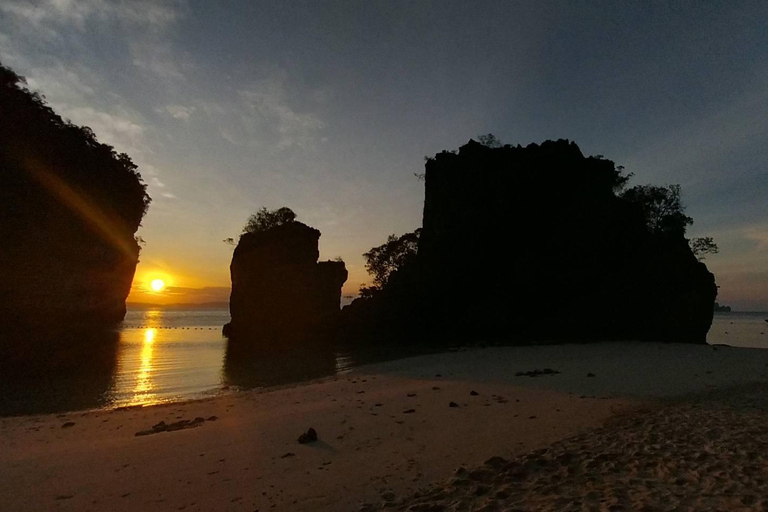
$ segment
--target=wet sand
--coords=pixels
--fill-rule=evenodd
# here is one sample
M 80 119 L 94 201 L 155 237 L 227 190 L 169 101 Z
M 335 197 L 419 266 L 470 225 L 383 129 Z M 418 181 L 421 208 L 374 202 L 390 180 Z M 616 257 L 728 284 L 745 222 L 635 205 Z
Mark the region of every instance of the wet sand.
M 760 489 L 762 459 L 748 459 L 755 446 L 742 446 L 758 424 L 762 409 L 739 407 L 727 400 L 710 401 L 719 412 L 708 414 L 700 396 L 720 393 L 727 398 L 744 395 L 750 383 L 767 381 L 768 351 L 722 347 L 620 343 L 609 344 L 480 349 L 424 356 L 360 367 L 343 376 L 265 392 L 245 392 L 200 401 L 135 409 L 0 419 L 0 510 L 366 510 L 388 505 L 407 510 L 476 510 L 558 508 L 566 506 L 591 508 L 630 507 L 684 493 L 684 481 L 703 471 L 712 478 L 709 489 Z M 318 431 L 319 441 L 300 445 L 296 438 L 311 426 Z M 191 427 L 136 436 L 161 423 Z M 515 374 L 548 369 L 560 372 L 528 377 Z M 712 465 L 703 467 L 696 456 L 710 452 Z M 642 482 L 644 499 L 629 491 Z M 753 478 L 734 481 L 739 470 Z M 722 391 L 740 385 L 741 394 Z

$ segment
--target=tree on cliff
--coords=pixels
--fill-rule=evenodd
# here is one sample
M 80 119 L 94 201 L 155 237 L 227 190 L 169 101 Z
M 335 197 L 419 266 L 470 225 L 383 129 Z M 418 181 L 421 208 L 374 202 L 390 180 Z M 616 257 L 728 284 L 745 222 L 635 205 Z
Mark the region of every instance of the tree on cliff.
M 704 259 L 706 254 L 716 254 L 720 251 L 712 237 L 698 237 L 690 240 L 689 244 L 693 253 L 700 261 Z
M 478 142 L 484 146 L 491 148 L 499 148 L 503 146 L 502 142 L 492 133 L 481 135 L 478 136 Z
M 681 199 L 681 189 L 679 185 L 670 185 L 666 187 L 649 185 L 631 187 L 620 196 L 640 206 L 644 216 L 648 230 L 653 234 L 676 235 L 684 235 L 687 227 L 693 224 L 693 219 L 684 213 L 685 207 Z M 689 245 L 693 253 L 700 261 L 704 259 L 706 254 L 717 254 L 720 250 L 712 237 L 697 237 L 689 240 Z
M 654 234 L 684 234 L 688 226 L 693 223 L 693 219 L 684 213 L 685 208 L 682 202 L 680 185 L 659 186 L 649 185 L 638 185 L 626 190 L 621 197 L 639 206 L 644 216 L 646 224 L 650 232 Z
M 413 232 L 407 233 L 399 237 L 393 234 L 388 237 L 386 243 L 376 247 L 363 254 L 366 260 L 366 269 L 373 277 L 374 284 L 370 286 L 363 285 L 360 290 L 361 297 L 369 297 L 377 291 L 385 287 L 393 273 L 402 268 L 416 255 L 421 228 Z
M 274 227 L 293 222 L 296 220 L 296 214 L 290 208 L 284 207 L 274 210 L 269 210 L 264 206 L 254 214 L 251 215 L 243 229 L 242 234 L 249 233 L 256 233 L 266 231 Z

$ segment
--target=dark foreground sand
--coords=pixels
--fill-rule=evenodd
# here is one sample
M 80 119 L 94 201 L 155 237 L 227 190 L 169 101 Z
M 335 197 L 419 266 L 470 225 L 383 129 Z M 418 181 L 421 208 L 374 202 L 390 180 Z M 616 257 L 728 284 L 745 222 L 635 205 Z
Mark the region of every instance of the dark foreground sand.
M 768 418 L 764 412 L 768 351 L 719 347 L 621 343 L 548 347 L 499 348 L 425 356 L 359 368 L 345 376 L 267 392 L 241 393 L 209 400 L 121 411 L 0 419 L 0 510 L 220 510 L 353 511 L 393 507 L 400 510 L 580 510 L 760 508 L 768 492 Z M 136 436 L 162 421 L 168 424 L 201 417 L 193 428 Z M 296 438 L 310 426 L 318 430 L 319 442 L 299 445 Z M 548 368 L 561 373 L 527 378 L 515 373 Z
M 608 510 L 765 510 L 768 506 L 768 386 L 763 383 L 698 397 L 691 397 L 685 402 L 639 411 L 610 420 L 604 427 L 591 430 L 510 460 L 495 456 L 479 466 L 458 468 L 451 479 L 409 496 L 386 509 L 418 511 Z

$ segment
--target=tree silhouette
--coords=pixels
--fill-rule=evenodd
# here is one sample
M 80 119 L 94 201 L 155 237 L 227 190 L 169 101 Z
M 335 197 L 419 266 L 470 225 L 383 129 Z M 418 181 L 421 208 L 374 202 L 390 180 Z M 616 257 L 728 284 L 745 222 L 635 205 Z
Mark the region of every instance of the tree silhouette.
M 681 199 L 681 190 L 680 185 L 659 186 L 651 185 L 638 185 L 624 191 L 621 197 L 639 206 L 643 213 L 648 230 L 654 234 L 684 234 L 688 226 L 693 223 L 693 219 L 684 213 L 685 209 Z
M 274 210 L 269 210 L 263 206 L 257 213 L 251 215 L 243 229 L 242 234 L 249 233 L 255 233 L 262 232 L 274 227 L 285 224 L 290 223 L 295 221 L 296 215 L 290 208 L 284 207 Z
M 477 136 L 478 142 L 484 146 L 491 148 L 499 148 L 503 146 L 502 142 L 494 135 L 491 133 L 486 134 Z
M 716 254 L 720 251 L 712 237 L 698 237 L 690 240 L 689 244 L 693 253 L 700 261 L 704 259 L 706 254 Z
M 361 296 L 366 297 L 371 295 L 386 285 L 393 273 L 402 268 L 416 255 L 421 228 L 413 232 L 407 233 L 399 237 L 393 234 L 388 237 L 386 243 L 376 247 L 363 254 L 366 260 L 366 269 L 373 277 L 374 286 L 368 287 L 364 285 L 360 290 Z

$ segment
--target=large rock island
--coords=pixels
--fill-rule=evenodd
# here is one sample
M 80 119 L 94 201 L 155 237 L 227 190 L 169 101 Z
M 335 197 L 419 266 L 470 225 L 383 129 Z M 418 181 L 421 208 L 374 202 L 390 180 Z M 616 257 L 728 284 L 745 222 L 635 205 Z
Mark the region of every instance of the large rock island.
M 678 188 L 646 186 L 623 190 L 628 179 L 614 163 L 601 157 L 585 157 L 575 143 L 563 139 L 526 146 L 489 147 L 472 140 L 455 152 L 441 152 L 426 162 L 423 227 L 414 234 L 419 240 L 414 255 L 397 255 L 402 264 L 392 269 L 383 286 L 374 287 L 342 312 L 345 338 L 389 341 L 431 338 L 452 342 L 461 339 L 537 342 L 589 340 L 645 340 L 704 343 L 713 317 L 713 303 L 717 292 L 714 277 L 694 254 L 685 237 L 685 227 L 693 221 L 682 213 Z M 365 255 L 380 254 L 386 245 Z M 390 237 L 389 245 L 398 243 L 396 237 Z
M 90 128 L 76 126 L 58 116 L 39 95 L 28 90 L 23 79 L 7 68 L 0 66 L 0 171 L 3 181 L 0 191 L 0 235 L 4 243 L 0 256 L 0 360 L 8 367 L 63 359 L 82 368 L 89 366 L 87 358 L 97 357 L 102 349 L 111 355 L 115 340 L 105 343 L 103 337 L 92 342 L 83 333 L 112 328 L 123 319 L 126 311 L 125 301 L 130 289 L 139 255 L 139 246 L 134 237 L 150 201 L 136 166 L 126 154 L 116 154 L 113 148 L 98 142 Z
M 249 347 L 274 348 L 301 343 L 311 343 L 321 338 L 334 323 L 340 309 L 341 288 L 348 276 L 344 261 L 319 261 L 318 243 L 320 231 L 295 220 L 290 213 L 291 217 L 288 221 L 242 234 L 235 249 L 230 267 L 232 286 L 230 302 L 231 323 L 226 326 L 225 333 L 230 339 L 230 344 Z

